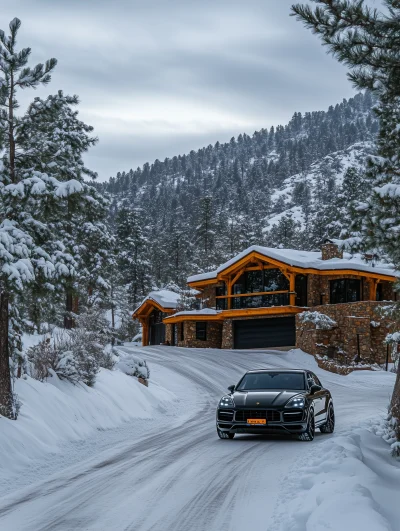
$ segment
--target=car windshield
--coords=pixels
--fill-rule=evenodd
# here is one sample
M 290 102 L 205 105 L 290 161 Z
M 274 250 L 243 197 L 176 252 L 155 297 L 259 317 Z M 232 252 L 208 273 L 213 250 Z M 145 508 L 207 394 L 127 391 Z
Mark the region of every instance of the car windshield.
M 262 372 L 258 373 L 247 373 L 240 382 L 237 388 L 239 390 L 282 390 L 286 389 L 295 390 L 301 390 L 305 389 L 305 383 L 304 374 L 300 372 L 299 373 L 281 372 Z

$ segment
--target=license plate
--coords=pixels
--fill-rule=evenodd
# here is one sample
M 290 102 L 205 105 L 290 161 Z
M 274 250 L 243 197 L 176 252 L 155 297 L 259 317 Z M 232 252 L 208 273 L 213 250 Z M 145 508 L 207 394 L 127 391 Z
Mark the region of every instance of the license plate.
M 267 419 L 247 419 L 247 423 L 249 424 L 258 425 L 265 425 L 267 423 L 266 420 Z

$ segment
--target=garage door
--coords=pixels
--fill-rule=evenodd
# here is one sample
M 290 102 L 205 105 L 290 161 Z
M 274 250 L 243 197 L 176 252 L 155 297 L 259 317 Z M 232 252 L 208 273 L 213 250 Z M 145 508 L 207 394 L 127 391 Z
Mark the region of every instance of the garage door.
M 241 349 L 263 348 L 268 347 L 291 346 L 295 345 L 295 319 L 293 315 L 289 317 L 284 317 L 261 319 L 239 320 L 234 322 L 234 348 Z

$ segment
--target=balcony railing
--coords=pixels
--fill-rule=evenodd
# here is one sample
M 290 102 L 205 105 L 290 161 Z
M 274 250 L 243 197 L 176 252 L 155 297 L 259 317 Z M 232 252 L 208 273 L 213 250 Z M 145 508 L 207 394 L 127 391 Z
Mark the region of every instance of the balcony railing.
M 229 308 L 227 303 L 228 299 L 232 299 L 231 308 L 233 309 L 256 308 L 278 306 L 286 306 L 290 304 L 290 291 L 278 291 L 276 292 L 268 292 L 248 294 L 237 294 L 229 296 L 220 296 L 216 297 L 216 308 L 222 310 Z

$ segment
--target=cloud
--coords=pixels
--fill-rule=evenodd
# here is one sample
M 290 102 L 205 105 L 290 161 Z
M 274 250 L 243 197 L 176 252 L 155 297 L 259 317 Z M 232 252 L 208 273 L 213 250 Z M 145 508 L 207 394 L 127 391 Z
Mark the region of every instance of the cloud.
M 32 47 L 32 61 L 42 62 L 49 57 L 58 57 L 59 63 L 50 86 L 38 91 L 41 96 L 62 88 L 66 93 L 79 93 L 81 118 L 94 126 L 101 142 L 86 157 L 87 164 L 98 172 L 101 180 L 119 171 L 182 153 L 216 141 L 227 141 L 232 136 L 244 131 L 250 134 L 260 128 L 287 122 L 295 111 L 321 110 L 353 94 L 353 90 L 346 78 L 346 70 L 326 53 L 317 38 L 289 15 L 291 0 L 252 0 L 251 4 L 240 1 L 154 0 L 57 0 L 14 0 L 13 4 L 2 8 L 2 29 L 15 15 L 22 19 L 19 44 Z M 33 95 L 25 91 L 21 102 L 25 105 Z

